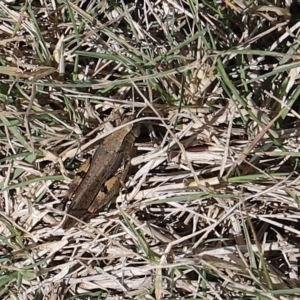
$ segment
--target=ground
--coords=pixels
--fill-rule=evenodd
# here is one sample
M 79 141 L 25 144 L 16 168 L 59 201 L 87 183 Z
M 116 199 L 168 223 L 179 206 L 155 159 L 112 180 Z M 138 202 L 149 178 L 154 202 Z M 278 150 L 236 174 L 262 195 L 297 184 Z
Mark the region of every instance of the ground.
M 298 36 L 300 4 L 295 1 L 242 1 L 238 0 L 186 1 L 33 1 L 0 1 L 0 77 L 0 167 L 1 205 L 0 230 L 1 248 L 0 299 L 300 299 L 299 260 L 300 215 L 299 206 L 299 81 L 300 61 Z M 110 135 L 133 123 L 139 124 L 140 133 L 134 142 L 134 149 L 129 158 L 131 167 L 112 199 L 84 220 L 79 220 L 67 230 L 62 226 L 73 198 L 66 198 L 75 174 L 82 176 L 82 167 Z M 106 185 L 101 181 L 94 189 L 106 192 Z M 76 180 L 75 194 L 83 187 Z M 121 163 L 117 175 L 125 168 Z

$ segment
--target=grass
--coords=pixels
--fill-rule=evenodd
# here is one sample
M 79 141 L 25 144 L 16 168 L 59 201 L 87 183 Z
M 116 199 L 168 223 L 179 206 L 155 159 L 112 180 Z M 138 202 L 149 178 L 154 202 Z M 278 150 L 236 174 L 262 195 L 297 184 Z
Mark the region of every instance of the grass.
M 58 297 L 64 299 L 300 299 L 298 258 L 299 254 L 299 94 L 298 13 L 300 6 L 296 1 L 137 1 L 106 1 L 14 1 L 0 2 L 1 33 L 0 50 L 0 186 L 1 190 L 0 235 L 0 299 L 44 299 Z M 141 123 L 141 134 L 136 142 L 137 150 L 128 181 L 117 197 L 90 220 L 66 231 L 61 226 L 65 212 L 60 207 L 72 179 L 80 167 L 93 152 L 100 140 L 117 127 L 113 116 L 115 112 L 122 116 L 135 113 L 135 121 Z

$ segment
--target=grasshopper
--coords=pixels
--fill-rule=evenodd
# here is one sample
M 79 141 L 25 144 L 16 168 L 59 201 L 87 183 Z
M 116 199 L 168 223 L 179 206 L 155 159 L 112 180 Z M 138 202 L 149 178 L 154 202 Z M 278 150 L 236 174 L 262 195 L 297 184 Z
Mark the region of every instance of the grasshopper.
M 120 188 L 122 183 L 126 180 L 130 167 L 130 163 L 135 151 L 135 141 L 139 134 L 139 124 L 130 124 L 122 128 L 107 136 L 101 141 L 92 158 L 80 168 L 78 173 L 71 184 L 65 200 L 72 200 L 67 211 L 68 214 L 82 220 L 86 220 L 91 215 L 102 208 L 106 204 L 116 195 Z M 74 226 L 77 222 L 74 218 L 67 216 L 63 224 L 63 229 L 68 229 Z M 124 124 L 133 119 L 132 117 L 129 117 L 122 122 Z M 82 178 L 81 183 L 78 177 Z

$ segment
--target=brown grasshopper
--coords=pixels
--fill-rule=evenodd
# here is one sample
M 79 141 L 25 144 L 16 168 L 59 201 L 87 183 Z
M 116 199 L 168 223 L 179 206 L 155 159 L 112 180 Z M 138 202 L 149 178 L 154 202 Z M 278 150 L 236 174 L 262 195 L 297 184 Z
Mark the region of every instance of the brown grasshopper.
M 76 176 L 70 186 L 69 191 L 66 196 L 66 200 L 72 200 L 67 212 L 68 214 L 82 220 L 86 220 L 89 216 L 99 210 L 113 198 L 119 190 L 121 185 L 125 181 L 130 168 L 130 161 L 135 151 L 134 143 L 139 134 L 139 128 L 138 124 L 130 124 L 118 130 L 103 139 L 98 147 L 91 160 L 80 168 L 78 174 L 82 179 L 81 183 Z M 63 224 L 63 229 L 68 229 L 74 226 L 77 222 L 74 218 L 67 216 Z M 124 124 L 133 119 L 130 117 L 121 122 Z M 90 165 L 86 173 L 88 163 Z

